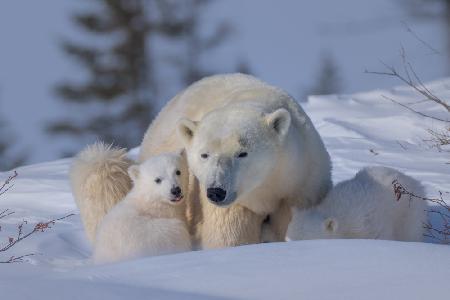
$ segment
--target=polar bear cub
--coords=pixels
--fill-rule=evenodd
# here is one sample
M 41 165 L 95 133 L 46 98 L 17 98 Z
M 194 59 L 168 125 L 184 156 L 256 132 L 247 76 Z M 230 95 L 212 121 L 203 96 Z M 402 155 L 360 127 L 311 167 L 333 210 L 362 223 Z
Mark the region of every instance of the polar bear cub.
M 191 250 L 191 242 L 186 223 L 185 210 L 185 204 L 183 200 L 183 193 L 187 192 L 188 182 L 188 171 L 186 159 L 184 154 L 164 154 L 152 157 L 140 164 L 130 166 L 128 171 L 133 183 L 133 187 L 123 200 L 113 207 L 100 223 L 95 242 L 93 258 L 95 263 L 107 263 L 147 256 L 160 255 Z
M 288 228 L 287 240 L 343 238 L 378 239 L 408 241 L 423 241 L 423 224 L 426 220 L 426 203 L 422 200 L 411 198 L 404 195 L 398 200 L 394 192 L 393 182 L 396 181 L 408 191 L 418 196 L 425 196 L 424 189 L 418 181 L 396 170 L 385 167 L 367 167 L 357 173 L 354 178 L 340 183 L 335 186 L 318 206 L 305 210 L 294 209 L 293 218 Z

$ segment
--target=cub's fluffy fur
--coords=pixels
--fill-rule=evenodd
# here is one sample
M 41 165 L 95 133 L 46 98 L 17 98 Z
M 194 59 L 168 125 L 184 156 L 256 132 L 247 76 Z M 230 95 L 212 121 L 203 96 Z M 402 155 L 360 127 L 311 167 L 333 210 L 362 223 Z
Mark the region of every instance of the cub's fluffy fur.
M 396 170 L 385 167 L 369 167 L 358 172 L 354 178 L 337 184 L 329 193 L 321 204 L 311 209 L 294 211 L 293 219 L 289 226 L 287 235 L 289 240 L 332 238 L 352 238 L 398 240 L 403 241 L 423 241 L 423 223 L 426 219 L 426 204 L 423 200 L 414 199 L 404 196 L 397 200 L 393 187 L 393 181 L 397 181 L 409 191 L 419 196 L 425 196 L 422 185 L 416 180 Z
M 116 205 L 103 219 L 99 226 L 94 247 L 94 263 L 106 263 L 146 256 L 167 254 L 191 250 L 190 236 L 187 229 L 183 196 L 187 189 L 188 173 L 186 160 L 181 154 L 162 154 L 151 158 L 138 166 L 130 166 L 129 174 L 133 181 L 133 187 L 125 199 Z

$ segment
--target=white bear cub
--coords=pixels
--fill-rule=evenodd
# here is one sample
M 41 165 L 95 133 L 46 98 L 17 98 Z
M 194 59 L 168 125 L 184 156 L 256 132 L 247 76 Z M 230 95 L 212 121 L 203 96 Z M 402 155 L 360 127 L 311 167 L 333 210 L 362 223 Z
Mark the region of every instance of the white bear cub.
M 191 240 L 187 229 L 185 213 L 185 204 L 183 200 L 183 192 L 187 192 L 188 182 L 188 171 L 186 159 L 184 154 L 162 154 L 151 158 L 138 165 L 132 165 L 128 171 L 133 183 L 132 189 L 123 200 L 113 207 L 100 223 L 94 247 L 93 259 L 95 263 L 108 263 L 141 257 L 174 253 L 191 250 Z
M 425 196 L 424 189 L 418 181 L 396 170 L 385 167 L 367 167 L 357 173 L 355 177 L 349 180 L 339 183 L 330 191 L 321 204 L 310 209 L 304 210 L 294 209 L 293 218 L 289 226 L 287 234 L 287 240 L 317 239 L 338 238 L 375 239 L 407 241 L 423 241 L 423 224 L 426 220 L 426 204 L 423 200 L 415 199 L 404 194 L 398 201 L 394 192 L 393 181 L 397 181 L 408 191 L 418 196 Z

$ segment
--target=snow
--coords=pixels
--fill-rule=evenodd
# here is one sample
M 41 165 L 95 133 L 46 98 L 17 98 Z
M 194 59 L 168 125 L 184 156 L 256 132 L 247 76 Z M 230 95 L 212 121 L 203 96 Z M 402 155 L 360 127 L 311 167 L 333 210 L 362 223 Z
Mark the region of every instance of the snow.
M 343 240 L 333 241 L 318 240 L 312 241 L 245 246 L 229 249 L 195 252 L 157 257 L 153 257 L 125 263 L 96 267 L 89 266 L 53 271 L 41 266 L 13 265 L 2 266 L 0 277 L 0 287 L 3 295 L 13 295 L 15 299 L 37 299 L 36 294 L 41 299 L 93 299 L 130 299 L 400 299 L 427 299 L 448 294 L 449 290 L 447 278 L 450 274 L 448 266 L 449 252 L 448 246 L 416 243 L 404 243 L 384 241 Z
M 0 293 L 4 299 L 160 299 L 420 299 L 447 298 L 450 294 L 450 250 L 449 246 L 430 243 L 413 243 L 367 240 L 322 240 L 252 245 L 219 250 L 200 251 L 142 259 L 104 266 L 93 266 L 89 259 L 91 249 L 84 235 L 80 219 L 70 191 L 67 174 L 71 158 L 17 168 L 19 175 L 11 189 L 0 197 L 0 211 L 7 208 L 14 210 L 15 214 L 0 220 L 2 242 L 17 231 L 15 225 L 25 219 L 29 222 L 26 228 L 31 229 L 34 223 L 72 213 L 77 214 L 61 221 L 45 232 L 36 234 L 18 244 L 8 252 L 0 256 L 1 261 L 11 256 L 37 252 L 26 263 L 0 264 Z M 362 167 L 368 165 L 384 165 L 396 168 L 422 181 L 431 197 L 439 191 L 450 191 L 450 173 L 448 169 L 449 154 L 437 151 L 424 141 L 429 138 L 426 128 L 438 128 L 443 124 L 419 116 L 385 99 L 390 97 L 403 103 L 416 103 L 414 107 L 434 116 L 445 117 L 445 112 L 436 106 L 420 102 L 421 98 L 408 88 L 401 87 L 390 90 L 380 90 L 349 95 L 311 96 L 308 103 L 303 104 L 323 138 L 333 160 L 333 180 L 337 182 L 351 177 Z M 427 85 L 439 96 L 448 99 L 450 95 L 450 79 L 444 79 Z M 0 181 L 4 179 L 11 173 L 0 173 Z M 137 148 L 131 153 L 136 156 Z

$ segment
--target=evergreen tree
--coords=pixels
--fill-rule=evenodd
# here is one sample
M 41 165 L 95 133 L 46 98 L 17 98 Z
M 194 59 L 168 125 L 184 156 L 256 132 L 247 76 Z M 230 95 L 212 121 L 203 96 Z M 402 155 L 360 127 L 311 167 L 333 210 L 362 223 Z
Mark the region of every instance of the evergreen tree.
M 239 59 L 237 66 L 236 71 L 240 73 L 251 75 L 254 73 L 250 65 L 247 60 L 241 59 L 240 61 Z
M 0 171 L 7 171 L 21 165 L 25 162 L 26 156 L 22 153 L 16 154 L 15 151 L 17 151 L 14 146 L 15 140 L 11 132 L 7 123 L 4 119 L 0 119 Z
M 170 61 L 174 64 L 180 73 L 182 85 L 186 86 L 206 76 L 211 75 L 218 72 L 209 67 L 205 67 L 203 60 L 208 52 L 221 45 L 228 37 L 232 32 L 232 28 L 228 22 L 222 21 L 212 29 L 209 33 L 205 32 L 202 18 L 207 8 L 213 1 L 208 0 L 163 1 L 159 1 L 167 6 L 163 10 L 163 19 L 168 20 L 178 20 L 173 23 L 178 24 L 181 31 L 172 36 L 181 41 L 181 55 L 170 57 Z
M 329 53 L 324 53 L 322 57 L 317 76 L 316 80 L 312 87 L 307 90 L 306 96 L 311 95 L 321 95 L 334 94 L 340 92 L 342 89 L 342 85 L 341 78 L 339 74 L 339 70 L 333 58 Z
M 128 148 L 139 145 L 143 136 L 155 113 L 154 108 L 160 99 L 168 97 L 168 86 L 174 82 L 178 83 L 177 90 L 201 78 L 218 71 L 205 66 L 203 61 L 209 51 L 220 45 L 232 31 L 228 23 L 222 22 L 215 26 L 203 26 L 203 15 L 211 0 L 187 0 L 183 1 L 163 0 L 95 0 L 91 11 L 75 14 L 73 18 L 76 25 L 100 41 L 106 40 L 101 46 L 97 43 L 83 44 L 67 41 L 62 42 L 63 50 L 82 65 L 89 75 L 85 82 L 64 82 L 56 87 L 56 91 L 63 101 L 72 105 L 71 118 L 52 123 L 48 128 L 50 133 L 69 135 L 83 140 L 81 144 L 91 142 L 96 139 Z M 165 72 L 170 66 L 175 68 L 176 78 L 170 78 L 170 84 Z M 168 41 L 172 43 L 162 51 L 157 47 L 163 38 L 163 44 Z M 242 62 L 240 67 L 250 68 Z M 164 64 L 168 57 L 171 64 Z M 66 150 L 67 155 L 73 154 Z M 171 53 L 176 48 L 176 54 Z
M 57 121 L 51 124 L 48 129 L 50 133 L 59 134 L 69 134 L 75 137 L 93 139 L 98 139 L 125 147 L 130 147 L 138 145 L 152 117 L 152 104 L 157 94 L 156 85 L 152 77 L 150 58 L 147 52 L 149 33 L 154 29 L 148 20 L 145 0 L 95 0 L 95 7 L 92 11 L 75 14 L 73 20 L 78 27 L 100 41 L 106 38 L 110 39 L 99 46 L 83 45 L 70 41 L 62 42 L 63 50 L 81 64 L 88 73 L 88 79 L 80 83 L 70 81 L 59 84 L 56 89 L 56 93 L 65 101 L 77 105 L 71 112 L 72 118 Z

